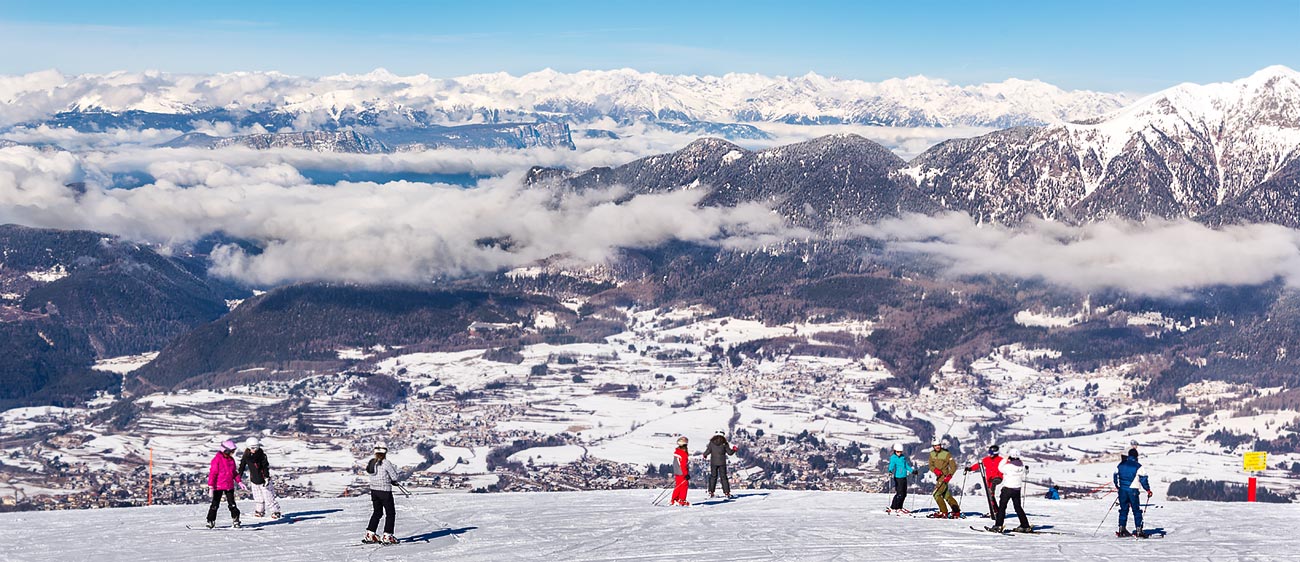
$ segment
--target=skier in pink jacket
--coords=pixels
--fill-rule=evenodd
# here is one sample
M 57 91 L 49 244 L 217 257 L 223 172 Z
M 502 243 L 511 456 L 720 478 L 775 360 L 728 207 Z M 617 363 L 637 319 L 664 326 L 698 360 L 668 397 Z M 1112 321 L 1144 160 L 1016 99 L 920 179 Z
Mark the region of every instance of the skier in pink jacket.
M 209 529 L 214 527 L 216 515 L 222 496 L 225 495 L 233 522 L 232 526 L 236 528 L 240 527 L 240 511 L 236 507 L 234 489 L 237 484 L 241 489 L 246 489 L 237 471 L 235 461 L 232 455 L 236 449 L 236 445 L 233 440 L 226 440 L 221 444 L 219 452 L 212 458 L 208 479 L 208 485 L 212 493 L 211 505 L 208 511 L 206 525 Z

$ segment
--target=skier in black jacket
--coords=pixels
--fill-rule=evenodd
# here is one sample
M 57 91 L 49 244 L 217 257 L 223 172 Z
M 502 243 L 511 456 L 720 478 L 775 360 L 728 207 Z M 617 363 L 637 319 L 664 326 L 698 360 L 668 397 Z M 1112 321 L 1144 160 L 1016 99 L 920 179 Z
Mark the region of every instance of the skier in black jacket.
M 708 497 L 714 497 L 717 483 L 721 480 L 724 495 L 728 498 L 732 497 L 730 491 L 729 480 L 727 472 L 727 456 L 736 454 L 738 447 L 729 445 L 724 432 L 719 430 L 710 440 L 703 453 L 704 458 L 708 460 L 711 468 L 708 483 Z
M 242 478 L 246 472 L 251 483 L 253 498 L 256 506 L 254 516 L 259 517 L 264 517 L 267 509 L 271 509 L 271 519 L 277 519 L 281 517 L 281 509 L 270 482 L 270 471 L 269 462 L 258 438 L 250 436 L 245 443 L 245 451 L 241 458 L 238 471 Z

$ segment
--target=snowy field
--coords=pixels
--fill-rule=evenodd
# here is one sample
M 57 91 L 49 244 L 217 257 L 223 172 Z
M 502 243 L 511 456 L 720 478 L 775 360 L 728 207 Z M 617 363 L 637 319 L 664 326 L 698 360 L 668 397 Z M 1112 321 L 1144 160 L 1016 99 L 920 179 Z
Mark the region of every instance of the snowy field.
M 1300 521 L 1300 505 L 1238 504 L 1173 501 L 1147 511 L 1147 529 L 1163 529 L 1166 538 L 1144 540 L 1114 538 L 1114 512 L 1095 538 L 1092 534 L 1110 506 L 1106 500 L 1026 500 L 1032 523 L 1058 534 L 1003 536 L 969 530 L 987 520 L 974 518 L 958 521 L 893 516 L 882 512 L 889 497 L 877 494 L 741 490 L 738 499 L 726 503 L 706 500 L 694 489 L 691 508 L 652 507 L 653 491 L 503 494 L 422 494 L 418 489 L 412 498 L 398 497 L 397 534 L 404 542 L 396 546 L 359 545 L 370 509 L 367 497 L 284 501 L 290 521 L 259 521 L 247 515 L 245 530 L 187 530 L 185 524 L 201 526 L 205 505 L 0 514 L 0 558 L 9 561 L 77 560 L 115 561 L 226 560 L 248 558 L 264 562 L 314 560 L 662 560 L 686 561 L 763 560 L 1064 560 L 1296 560 L 1295 541 L 1283 529 Z M 915 508 L 930 507 L 927 496 L 913 495 Z M 230 524 L 223 508 L 217 523 Z M 251 504 L 244 498 L 242 508 L 251 513 Z

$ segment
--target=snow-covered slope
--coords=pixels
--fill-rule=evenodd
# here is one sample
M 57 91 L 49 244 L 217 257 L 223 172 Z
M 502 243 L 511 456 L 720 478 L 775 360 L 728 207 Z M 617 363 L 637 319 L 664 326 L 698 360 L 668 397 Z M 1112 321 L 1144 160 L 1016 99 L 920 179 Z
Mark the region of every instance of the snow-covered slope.
M 78 560 L 149 562 L 166 560 L 215 561 L 250 558 L 261 561 L 412 560 L 504 561 L 509 560 L 712 560 L 1011 560 L 1294 560 L 1294 542 L 1283 529 L 1300 518 L 1300 506 L 1263 504 L 1165 503 L 1147 512 L 1147 529 L 1163 529 L 1166 538 L 1141 540 L 1114 538 L 1115 513 L 1106 514 L 1110 500 L 1026 500 L 1031 523 L 1055 534 L 1004 536 L 970 530 L 970 525 L 987 525 L 987 519 L 938 520 L 884 514 L 889 499 L 883 494 L 741 490 L 733 502 L 703 501 L 698 489 L 691 496 L 697 503 L 689 508 L 652 507 L 653 490 L 614 492 L 419 495 L 397 498 L 397 535 L 404 542 L 396 546 L 359 545 L 370 510 L 368 497 L 284 501 L 290 520 L 266 521 L 247 516 L 243 530 L 188 530 L 184 525 L 201 526 L 206 505 L 122 509 L 0 514 L 0 541 L 7 561 Z M 929 507 L 929 497 L 913 494 L 915 508 Z M 225 509 L 218 516 L 218 524 L 229 525 Z M 251 513 L 251 503 L 244 497 L 240 508 Z M 1092 535 L 1105 517 L 1100 533 Z
M 795 123 L 851 123 L 908 126 L 1003 126 L 1049 123 L 1093 117 L 1120 108 L 1128 99 L 1120 94 L 1064 90 L 1040 81 L 1012 79 L 999 83 L 959 86 L 937 79 L 918 76 L 875 83 L 826 77 L 812 73 L 797 77 L 733 74 L 721 76 L 664 75 L 627 69 L 560 73 L 549 69 L 520 76 L 498 73 L 439 79 L 423 75 L 400 77 L 381 69 L 367 74 L 304 78 L 269 72 L 240 72 L 210 75 L 184 75 L 153 72 L 66 76 L 53 70 L 18 76 L 0 76 L 0 125 L 39 119 L 64 111 L 132 111 L 167 114 L 192 114 L 213 109 L 237 111 L 277 111 L 303 117 L 303 123 L 337 120 L 347 114 L 383 115 L 395 120 L 432 118 L 434 122 L 459 123 L 565 116 L 580 120 L 644 118 L 691 121 L 765 121 Z
M 1036 129 L 1008 129 L 977 138 L 944 142 L 909 163 L 900 173 L 945 205 L 967 211 L 983 219 L 1012 223 L 1026 216 L 1095 218 L 1115 215 L 1129 217 L 1197 217 L 1237 206 L 1250 191 L 1295 163 L 1300 152 L 1300 72 L 1274 65 L 1236 82 L 1204 85 L 1183 84 L 1144 98 L 1123 109 L 1097 119 Z M 1285 199 L 1257 202 L 1244 218 L 1258 220 L 1291 213 L 1296 202 Z

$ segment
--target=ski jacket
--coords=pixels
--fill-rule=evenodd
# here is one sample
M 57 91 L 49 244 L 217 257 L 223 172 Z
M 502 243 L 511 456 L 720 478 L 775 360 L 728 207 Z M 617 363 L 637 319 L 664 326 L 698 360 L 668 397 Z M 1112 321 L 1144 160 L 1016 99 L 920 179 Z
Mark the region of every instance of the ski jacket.
M 725 439 L 716 438 L 708 443 L 703 455 L 709 459 L 712 466 L 725 466 L 727 463 L 727 456 L 736 454 L 732 447 L 729 447 Z
M 208 477 L 208 483 L 209 487 L 215 490 L 234 490 L 236 483 L 243 482 L 236 470 L 236 465 L 234 459 L 229 455 L 219 451 L 213 458 L 210 464 L 210 469 Z
M 999 475 L 1003 478 L 1002 485 L 1004 489 L 1017 489 L 1021 488 L 1025 480 L 1028 469 L 1020 459 L 1002 459 L 998 466 Z
M 891 457 L 888 465 L 887 470 L 894 478 L 906 478 L 915 471 L 910 461 L 904 455 L 895 452 Z
M 689 479 L 688 453 L 686 449 L 682 448 L 677 448 L 674 452 L 672 464 L 672 472 L 674 476 L 681 476 Z
M 984 470 L 986 480 L 990 480 L 1002 477 L 999 466 L 1003 458 L 998 455 L 985 456 L 981 461 L 967 467 L 971 470 Z
M 392 491 L 392 486 L 400 480 L 395 465 L 386 459 L 381 461 L 376 458 L 372 458 L 367 465 L 367 472 L 371 475 L 369 479 L 369 489 L 373 491 Z
M 1125 457 L 1118 465 L 1113 477 L 1116 488 L 1121 489 L 1127 488 L 1138 489 L 1139 486 L 1147 492 L 1151 491 L 1147 474 L 1144 468 L 1135 457 Z
M 948 477 L 950 477 L 957 471 L 957 465 L 950 453 L 946 450 L 941 449 L 937 452 L 931 451 L 929 459 L 929 470 L 934 473 L 939 480 L 944 480 Z
M 265 454 L 261 448 L 245 452 L 240 461 L 238 469 L 238 472 L 242 477 L 247 471 L 253 484 L 264 485 L 269 479 L 269 463 Z

